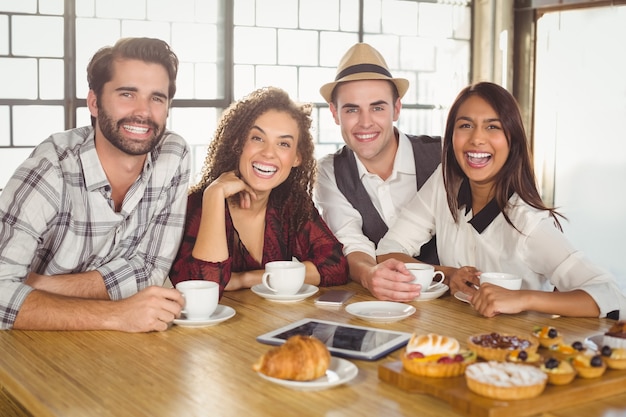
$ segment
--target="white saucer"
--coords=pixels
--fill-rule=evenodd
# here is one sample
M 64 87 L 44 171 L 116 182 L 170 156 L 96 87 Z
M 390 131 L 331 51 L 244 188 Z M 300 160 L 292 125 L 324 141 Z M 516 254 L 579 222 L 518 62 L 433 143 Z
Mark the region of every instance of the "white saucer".
M 355 378 L 358 374 L 358 367 L 348 360 L 339 358 L 331 357 L 331 361 L 325 376 L 319 378 L 311 381 L 297 381 L 287 380 L 270 377 L 259 372 L 258 374 L 263 378 L 274 383 L 296 390 L 305 391 L 311 391 L 322 390 L 346 383 Z
M 430 288 L 426 291 L 421 292 L 419 297 L 418 297 L 413 301 L 427 301 L 432 300 L 438 298 L 444 294 L 450 289 L 446 284 L 439 283 Z
M 585 339 L 584 343 L 588 348 L 596 351 L 600 351 L 603 345 L 604 334 L 596 334 Z
M 359 302 L 350 304 L 344 309 L 349 313 L 364 320 L 372 322 L 385 323 L 393 322 L 401 320 L 415 313 L 416 309 L 412 305 L 395 302 L 383 301 L 368 301 L 366 302 Z
M 189 320 L 185 318 L 176 319 L 172 322 L 177 325 L 183 327 L 203 327 L 212 326 L 229 319 L 233 317 L 237 313 L 234 309 L 228 306 L 218 305 L 214 313 L 208 319 L 202 320 Z
M 455 292 L 454 297 L 461 301 L 471 304 L 470 299 L 469 301 L 468 295 L 460 291 L 456 291 L 458 292 Z
M 318 292 L 318 287 L 308 284 L 304 284 L 296 294 L 292 295 L 279 295 L 275 293 L 268 289 L 265 285 L 261 284 L 257 284 L 251 288 L 252 292 L 262 297 L 272 301 L 279 302 L 294 302 L 303 300 Z

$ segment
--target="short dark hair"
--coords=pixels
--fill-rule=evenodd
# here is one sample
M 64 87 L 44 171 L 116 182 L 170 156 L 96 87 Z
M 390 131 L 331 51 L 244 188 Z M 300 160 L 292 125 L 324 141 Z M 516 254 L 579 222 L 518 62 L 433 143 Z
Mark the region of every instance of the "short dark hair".
M 87 77 L 89 88 L 94 91 L 98 102 L 104 85 L 112 79 L 113 62 L 118 59 L 134 59 L 146 62 L 160 64 L 166 69 L 169 78 L 168 99 L 172 100 L 176 91 L 176 80 L 179 63 L 177 56 L 166 42 L 159 39 L 149 38 L 122 38 L 117 41 L 114 46 L 106 46 L 97 51 L 92 58 L 87 67 Z M 92 126 L 95 126 L 95 119 L 92 115 Z

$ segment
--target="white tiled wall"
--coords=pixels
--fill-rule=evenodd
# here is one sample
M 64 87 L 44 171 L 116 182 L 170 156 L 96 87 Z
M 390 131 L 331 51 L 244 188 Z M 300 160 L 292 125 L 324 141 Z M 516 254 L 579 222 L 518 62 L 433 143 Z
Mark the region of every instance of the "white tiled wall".
M 29 148 L 11 148 L 9 149 L 1 149 L 0 152 L 1 157 L 0 168 L 0 190 L 2 190 L 5 186 L 10 177 L 21 162 L 26 159 L 32 150 Z

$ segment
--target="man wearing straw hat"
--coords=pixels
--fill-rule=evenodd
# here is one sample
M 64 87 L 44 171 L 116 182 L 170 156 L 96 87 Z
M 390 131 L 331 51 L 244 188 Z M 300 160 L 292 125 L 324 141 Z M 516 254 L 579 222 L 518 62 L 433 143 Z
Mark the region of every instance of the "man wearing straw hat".
M 344 245 L 344 250 L 349 262 L 351 278 L 365 287 L 379 300 L 410 301 L 420 295 L 420 285 L 409 283 L 413 278 L 401 261 L 391 259 L 376 265 L 375 250 L 378 242 L 394 222 L 402 208 L 418 190 L 439 164 L 441 155 L 441 141 L 439 137 L 405 135 L 393 126 L 401 111 L 401 100 L 409 86 L 408 80 L 392 76 L 382 55 L 367 43 L 357 43 L 346 52 L 339 64 L 335 81 L 322 85 L 320 92 L 329 105 L 336 124 L 340 126 L 345 146 L 335 153 L 324 157 L 319 161 L 315 195 L 324 219 L 337 237 Z M 418 260 L 432 264 L 438 264 L 434 239 L 422 248 Z

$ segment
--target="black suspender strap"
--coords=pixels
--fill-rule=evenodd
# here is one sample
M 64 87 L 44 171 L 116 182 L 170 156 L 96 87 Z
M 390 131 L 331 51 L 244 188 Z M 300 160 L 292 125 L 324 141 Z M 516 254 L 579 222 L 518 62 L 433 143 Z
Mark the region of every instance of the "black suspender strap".
M 335 153 L 333 162 L 336 182 L 339 189 L 356 210 L 361 214 L 363 221 L 362 231 L 376 245 L 389 229 L 373 204 L 359 177 L 354 152 L 345 146 Z M 413 136 L 407 135 L 412 145 L 416 169 L 416 189 L 419 190 L 441 162 L 441 137 Z M 431 264 L 438 264 L 435 239 L 433 239 L 422 247 L 418 259 Z

